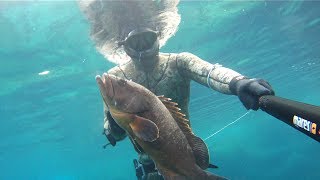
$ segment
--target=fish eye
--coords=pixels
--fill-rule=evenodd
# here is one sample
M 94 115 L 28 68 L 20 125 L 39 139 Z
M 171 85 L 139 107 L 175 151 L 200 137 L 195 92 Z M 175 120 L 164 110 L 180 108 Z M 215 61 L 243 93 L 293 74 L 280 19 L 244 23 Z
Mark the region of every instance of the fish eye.
M 119 85 L 123 86 L 127 83 L 126 80 L 122 79 L 119 80 Z

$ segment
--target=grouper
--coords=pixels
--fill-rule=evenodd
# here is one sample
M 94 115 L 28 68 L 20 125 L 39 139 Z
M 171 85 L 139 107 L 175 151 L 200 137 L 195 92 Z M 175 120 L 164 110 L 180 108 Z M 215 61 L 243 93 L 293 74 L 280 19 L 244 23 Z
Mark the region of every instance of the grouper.
M 217 179 L 226 179 L 204 170 L 210 166 L 208 149 L 202 139 L 194 135 L 189 125 L 189 120 L 185 119 L 183 114 L 179 111 L 178 105 L 165 96 L 157 96 L 146 88 L 132 81 L 126 80 L 106 73 L 101 76 L 96 76 L 96 80 L 98 84 L 103 100 L 118 125 L 125 130 L 132 140 L 142 148 L 144 152 L 148 154 L 155 163 L 156 167 L 165 179 L 206 179 L 210 180 Z

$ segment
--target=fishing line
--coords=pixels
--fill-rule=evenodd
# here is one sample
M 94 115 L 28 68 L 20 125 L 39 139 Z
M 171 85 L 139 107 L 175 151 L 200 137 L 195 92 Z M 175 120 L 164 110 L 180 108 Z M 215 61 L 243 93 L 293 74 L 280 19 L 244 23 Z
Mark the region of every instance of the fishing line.
M 216 132 L 212 134 L 203 140 L 205 141 L 209 139 L 223 130 L 231 125 L 235 123 L 244 117 L 252 111 L 250 110 L 248 111 L 244 114 L 232 122 L 228 124 Z

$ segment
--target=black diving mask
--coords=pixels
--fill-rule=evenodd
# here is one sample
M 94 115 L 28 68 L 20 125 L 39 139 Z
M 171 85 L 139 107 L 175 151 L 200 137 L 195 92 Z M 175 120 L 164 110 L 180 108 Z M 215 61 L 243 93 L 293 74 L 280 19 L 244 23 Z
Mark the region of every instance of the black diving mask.
M 142 28 L 144 29 L 140 29 L 134 30 L 130 32 L 125 40 L 121 42 L 119 42 L 119 45 L 123 45 L 124 49 L 128 56 L 129 56 L 133 59 L 135 59 L 139 60 L 148 58 L 156 56 L 159 52 L 159 44 L 158 33 L 147 28 Z

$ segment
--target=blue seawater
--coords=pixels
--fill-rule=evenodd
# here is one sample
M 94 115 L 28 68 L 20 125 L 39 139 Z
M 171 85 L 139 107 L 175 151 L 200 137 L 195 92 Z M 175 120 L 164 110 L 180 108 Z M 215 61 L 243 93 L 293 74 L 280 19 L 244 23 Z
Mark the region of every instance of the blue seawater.
M 8 180 L 17 179 L 136 179 L 132 160 L 137 157 L 128 139 L 120 142 L 115 147 L 101 148 L 106 142 L 105 136 L 101 135 L 103 118 L 102 103 L 94 77 L 115 65 L 107 61 L 96 51 L 95 46 L 89 37 L 89 24 L 80 11 L 77 2 L 71 1 L 0 1 L 0 137 L 0 179 Z M 191 52 L 208 61 L 221 64 L 250 77 L 259 77 L 269 81 L 278 96 L 320 106 L 320 2 L 316 1 L 183 1 L 178 5 L 182 20 L 178 31 L 161 50 L 165 52 Z M 220 167 L 212 172 L 233 179 L 320 179 L 319 159 L 320 144 L 314 140 L 261 111 L 253 111 L 207 140 L 212 162 Z M 192 126 L 196 134 L 203 138 L 208 137 L 247 112 L 235 96 L 224 95 L 197 84 L 192 83 L 190 109 Z

